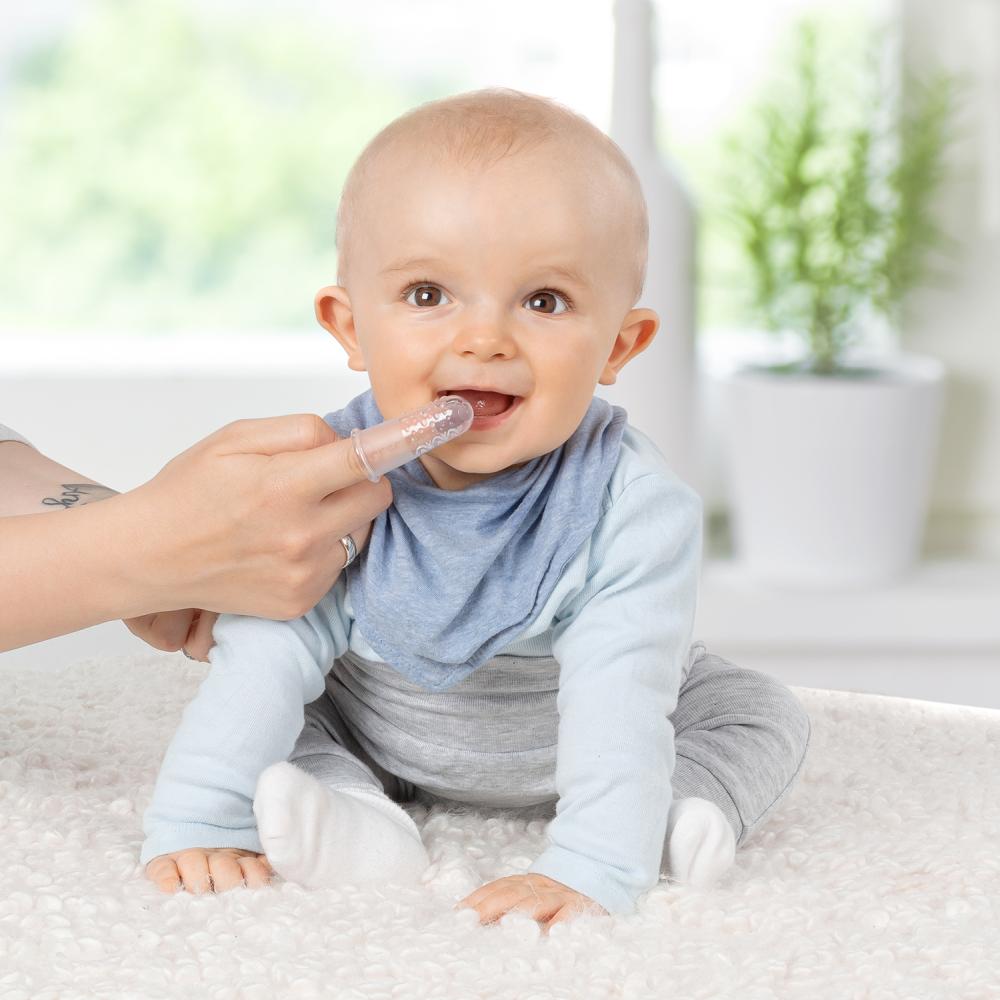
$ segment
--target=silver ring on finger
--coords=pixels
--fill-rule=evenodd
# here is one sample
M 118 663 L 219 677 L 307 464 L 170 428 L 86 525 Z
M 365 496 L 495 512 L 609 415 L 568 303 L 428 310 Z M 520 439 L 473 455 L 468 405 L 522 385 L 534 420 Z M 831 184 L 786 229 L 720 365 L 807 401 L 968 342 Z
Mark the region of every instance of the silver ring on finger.
M 347 560 L 342 568 L 346 568 L 357 558 L 358 550 L 353 538 L 350 534 L 339 539 L 344 548 L 347 556 Z

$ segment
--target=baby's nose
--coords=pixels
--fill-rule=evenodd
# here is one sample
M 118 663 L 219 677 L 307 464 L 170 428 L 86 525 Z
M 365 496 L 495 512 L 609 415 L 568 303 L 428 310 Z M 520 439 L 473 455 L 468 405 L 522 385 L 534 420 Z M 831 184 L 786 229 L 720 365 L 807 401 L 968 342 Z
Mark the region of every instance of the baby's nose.
M 478 324 L 474 326 L 465 326 L 456 336 L 454 346 L 459 353 L 473 355 L 485 361 L 497 358 L 510 358 L 516 353 L 516 346 L 512 336 L 501 326 L 490 324 Z

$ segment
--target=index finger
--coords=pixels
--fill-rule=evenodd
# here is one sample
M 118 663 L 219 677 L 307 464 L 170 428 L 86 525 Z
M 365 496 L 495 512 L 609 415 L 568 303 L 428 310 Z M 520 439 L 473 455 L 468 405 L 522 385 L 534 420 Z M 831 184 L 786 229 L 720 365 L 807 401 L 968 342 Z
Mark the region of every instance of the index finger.
M 238 453 L 272 455 L 292 451 L 296 452 L 310 450 L 337 440 L 338 434 L 318 414 L 300 413 L 264 418 L 248 418 L 235 421 L 221 428 L 204 440 L 220 447 L 224 453 Z
M 319 499 L 357 484 L 370 481 L 368 470 L 364 466 L 352 440 L 347 437 L 289 456 L 289 474 L 310 494 Z

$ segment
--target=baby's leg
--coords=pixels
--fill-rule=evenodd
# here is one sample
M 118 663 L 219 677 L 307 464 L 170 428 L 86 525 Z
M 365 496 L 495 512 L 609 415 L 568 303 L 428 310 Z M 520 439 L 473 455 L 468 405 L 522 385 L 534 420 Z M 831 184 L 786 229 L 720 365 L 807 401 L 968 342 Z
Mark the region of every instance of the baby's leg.
M 700 642 L 692 647 L 693 664 L 679 694 L 677 708 L 670 717 L 675 731 L 676 766 L 672 780 L 674 803 L 670 815 L 665 853 L 668 869 L 677 880 L 710 885 L 731 863 L 736 847 L 742 846 L 787 795 L 801 769 L 809 745 L 810 722 L 800 702 L 786 686 L 766 674 L 739 667 L 718 656 L 707 653 Z
M 258 780 L 254 804 L 260 838 L 270 865 L 284 878 L 311 887 L 327 887 L 345 883 L 416 881 L 429 863 L 418 829 L 410 816 L 384 793 L 382 781 L 362 757 L 367 756 L 349 735 L 330 696 L 326 694 L 305 708 L 305 724 L 289 760 L 266 768 Z

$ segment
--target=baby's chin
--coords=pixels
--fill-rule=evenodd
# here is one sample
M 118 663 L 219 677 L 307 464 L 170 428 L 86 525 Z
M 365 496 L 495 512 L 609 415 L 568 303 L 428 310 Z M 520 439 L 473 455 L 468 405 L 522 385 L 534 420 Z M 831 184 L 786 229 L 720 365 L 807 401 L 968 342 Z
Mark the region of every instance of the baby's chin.
M 459 440 L 440 447 L 420 458 L 421 463 L 434 481 L 449 488 L 459 488 L 521 466 L 532 459 L 520 455 L 508 456 L 498 455 L 495 449 L 471 446 L 461 446 Z

